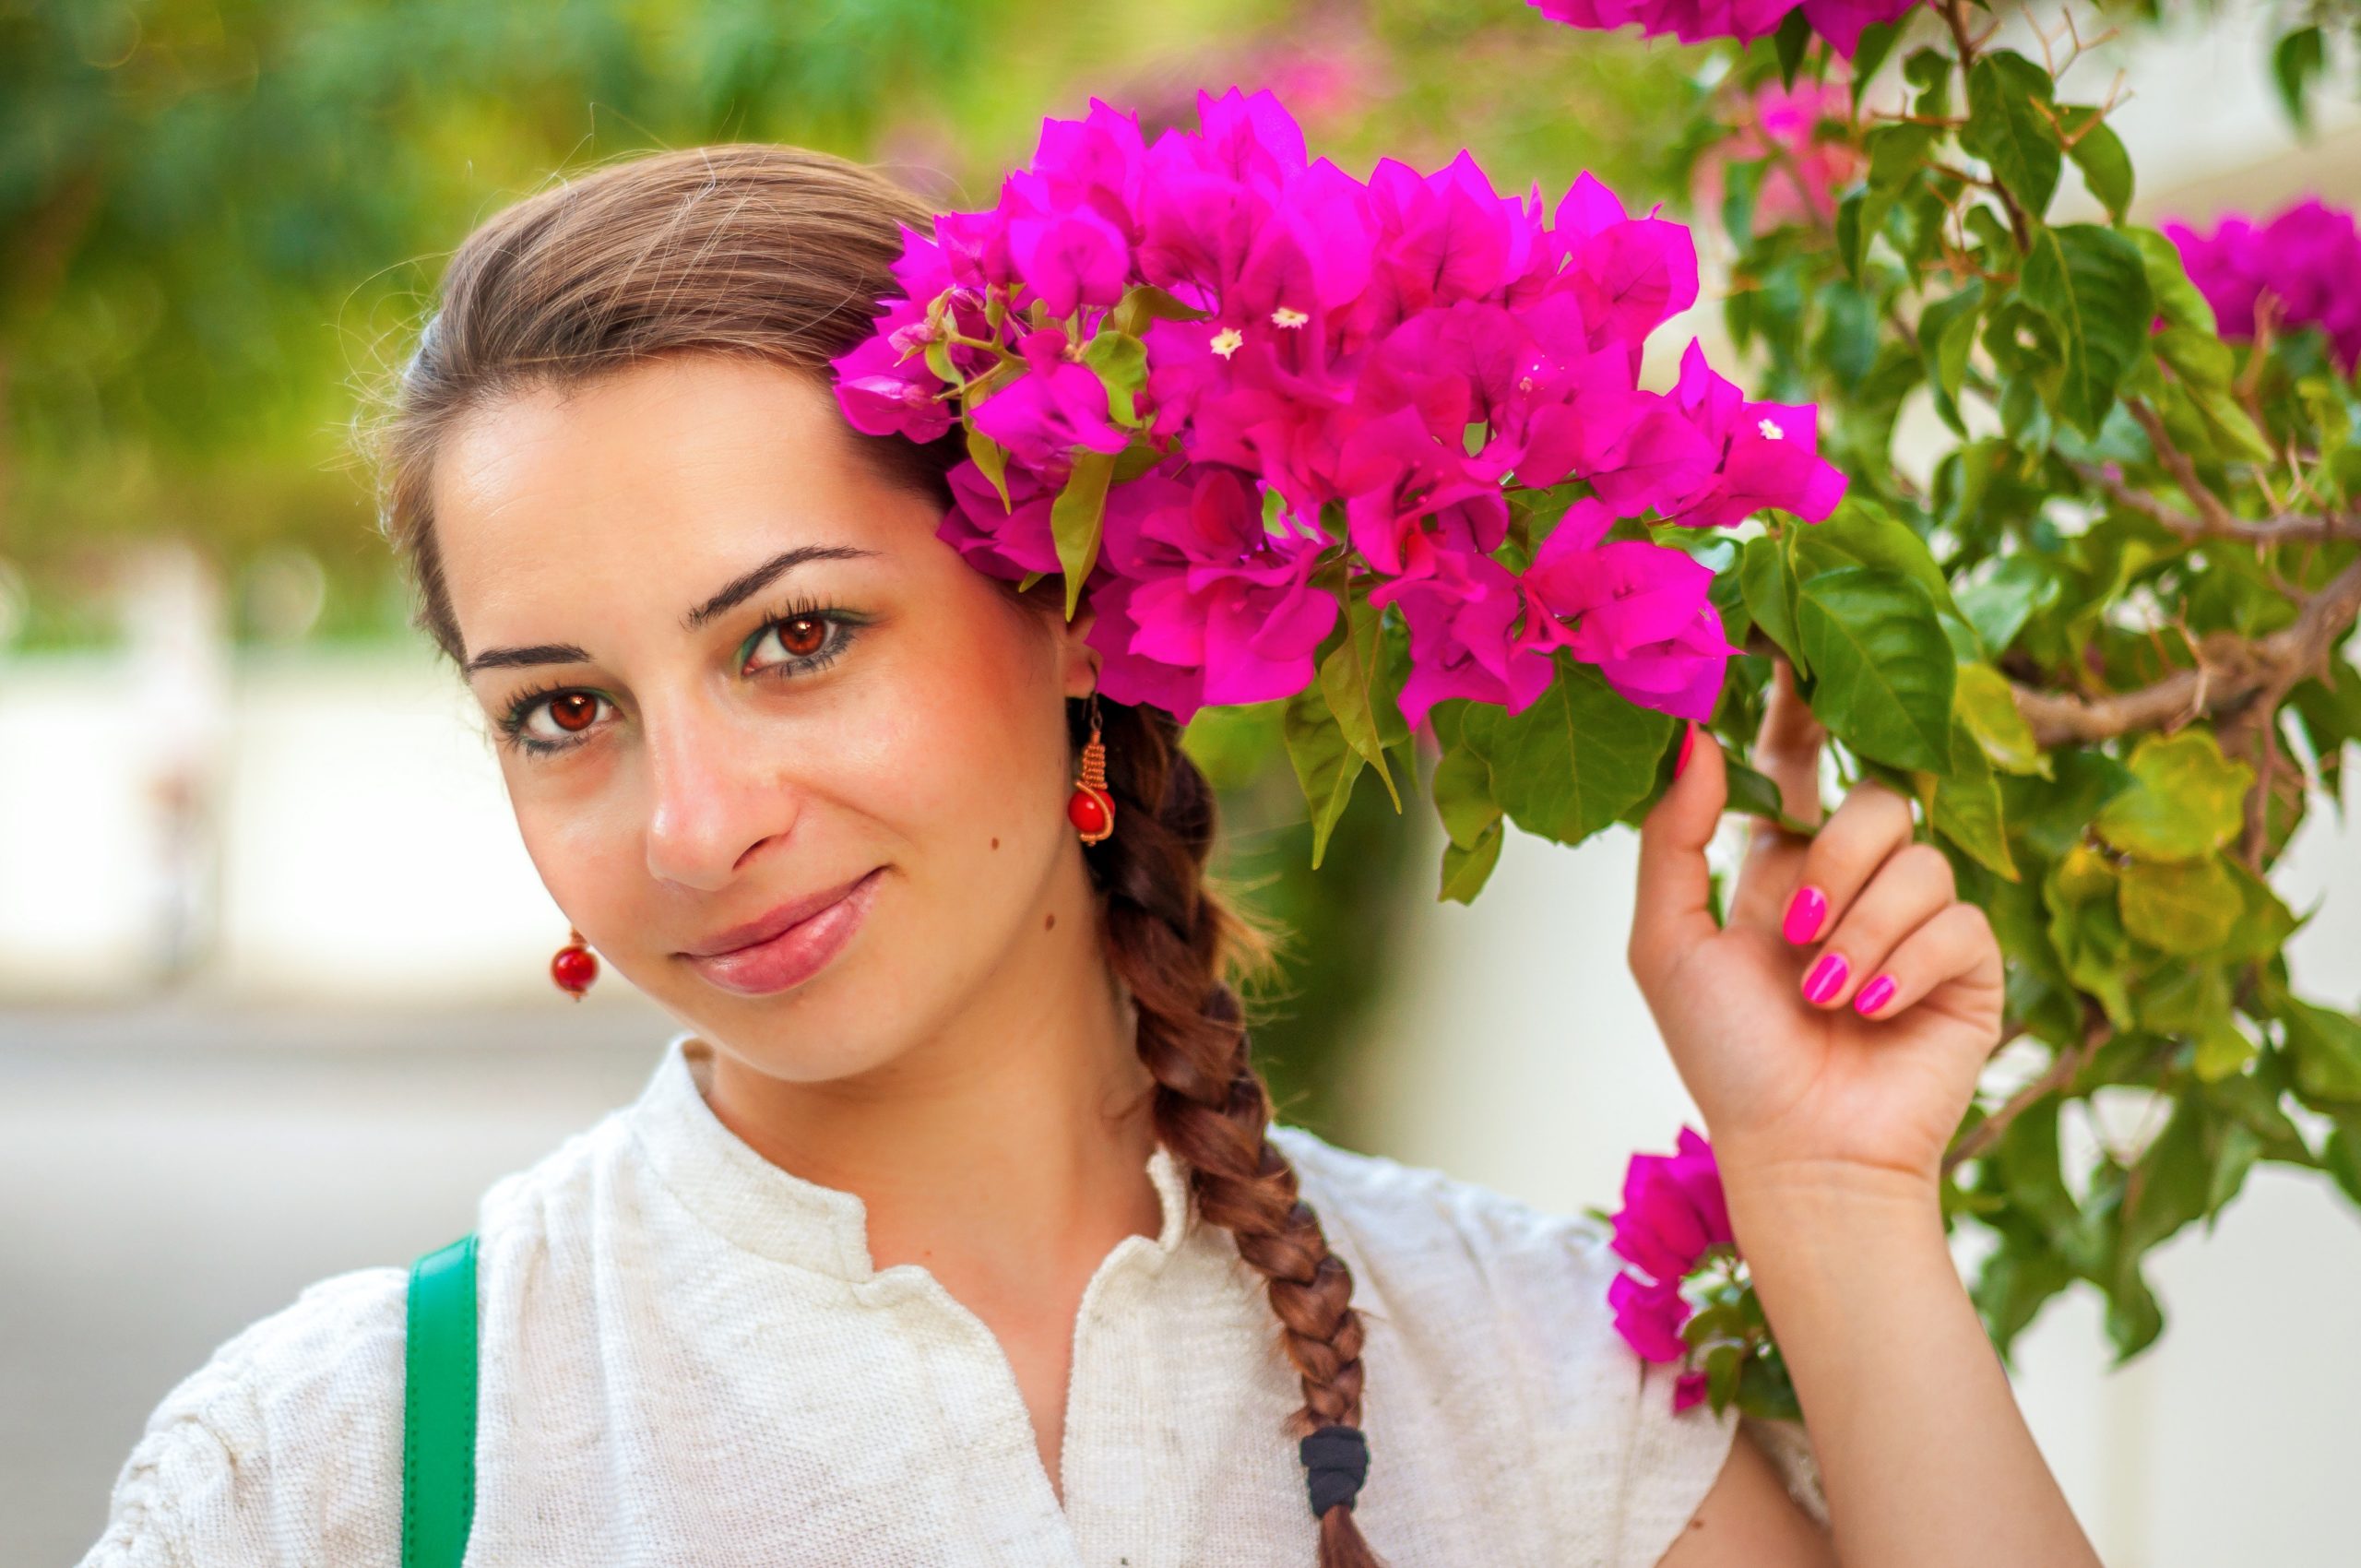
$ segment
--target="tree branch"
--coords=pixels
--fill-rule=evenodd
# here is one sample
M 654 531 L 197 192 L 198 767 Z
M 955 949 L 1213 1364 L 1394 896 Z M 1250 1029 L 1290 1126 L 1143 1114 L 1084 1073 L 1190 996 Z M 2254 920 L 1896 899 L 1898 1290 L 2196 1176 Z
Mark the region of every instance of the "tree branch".
M 2094 1010 L 2088 1016 L 2082 1039 L 2077 1046 L 2058 1052 L 2048 1068 L 2011 1095 L 2002 1105 L 1958 1138 L 1945 1153 L 1940 1166 L 1944 1174 L 1949 1174 L 1957 1165 L 1986 1151 L 2023 1112 L 2047 1096 L 2069 1086 L 2113 1031 L 2104 1016 Z
M 2355 560 L 2301 604 L 2296 623 L 2258 640 L 2223 635 L 2209 638 L 2198 647 L 2198 665 L 2132 691 L 2090 699 L 2012 685 L 2017 705 L 2041 747 L 2092 742 L 2130 733 L 2174 728 L 2201 717 L 2236 715 L 2260 693 L 2284 691 L 2307 676 L 2322 675 L 2361 612 L 2361 559 Z
M 2221 538 L 2264 546 L 2292 541 L 2361 540 L 2361 510 L 2324 515 L 2279 514 L 2258 521 L 2225 516 L 2214 523 L 2177 509 L 2106 472 L 2102 466 L 2076 461 L 2070 465 L 2081 478 L 2103 491 L 2115 505 L 2145 517 L 2174 533 L 2191 540 Z

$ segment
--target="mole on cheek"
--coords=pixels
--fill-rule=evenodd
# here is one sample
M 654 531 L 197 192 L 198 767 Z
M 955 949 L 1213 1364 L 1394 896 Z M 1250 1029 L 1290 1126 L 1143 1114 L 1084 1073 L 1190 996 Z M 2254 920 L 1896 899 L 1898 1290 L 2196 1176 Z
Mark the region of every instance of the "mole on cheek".
M 996 836 L 990 840 L 990 846 L 991 849 L 996 850 L 1000 848 L 1000 840 Z
M 1053 911 L 1045 916 L 1044 931 L 1049 931 L 1054 928 L 1056 917 Z

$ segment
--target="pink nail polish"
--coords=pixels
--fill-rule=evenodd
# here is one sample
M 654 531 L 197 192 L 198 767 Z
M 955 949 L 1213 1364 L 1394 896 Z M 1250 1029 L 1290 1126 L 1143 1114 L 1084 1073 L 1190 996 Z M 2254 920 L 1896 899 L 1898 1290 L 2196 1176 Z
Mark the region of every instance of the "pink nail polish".
M 1676 760 L 1673 777 L 1678 780 L 1690 762 L 1694 747 L 1696 732 L 1693 723 L 1684 726 L 1682 740 Z
M 1849 971 L 1849 965 L 1842 956 L 1831 952 L 1822 956 L 1807 976 L 1803 985 L 1803 994 L 1806 1000 L 1814 1005 L 1823 1005 L 1833 999 L 1843 986 Z
M 1785 915 L 1782 927 L 1784 938 L 1790 943 L 1799 944 L 1810 942 L 1818 936 L 1828 909 L 1826 896 L 1815 886 L 1805 885 L 1797 890 Z
M 1857 1012 L 1865 1016 L 1874 1015 L 1889 1002 L 1897 989 L 1891 976 L 1880 975 L 1872 980 L 1857 995 L 1854 1004 Z

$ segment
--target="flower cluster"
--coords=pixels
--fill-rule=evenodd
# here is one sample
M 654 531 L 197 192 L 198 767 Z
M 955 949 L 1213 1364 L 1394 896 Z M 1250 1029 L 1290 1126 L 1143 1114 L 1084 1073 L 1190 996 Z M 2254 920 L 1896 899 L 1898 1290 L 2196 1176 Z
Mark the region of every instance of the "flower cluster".
M 2361 298 L 2353 286 L 2361 277 L 2361 232 L 2353 215 L 2308 197 L 2259 224 L 2242 217 L 2225 218 L 2209 236 L 2180 223 L 2166 223 L 2163 230 L 2179 250 L 2191 280 L 2213 306 L 2220 333 L 2229 339 L 2252 339 L 2262 295 L 2272 296 L 2274 321 L 2279 327 L 2320 327 L 2339 364 L 2349 373 L 2361 362 Z
M 1750 400 L 1691 345 L 1668 392 L 1639 386 L 1643 339 L 1697 296 L 1696 255 L 1686 228 L 1637 216 L 1586 174 L 1550 209 L 1539 192 L 1501 196 L 1465 152 L 1431 173 L 1386 159 L 1364 180 L 1307 155 L 1299 128 L 1274 97 L 1199 94 L 1200 126 L 1145 139 L 1136 119 L 1094 100 L 1084 120 L 1046 122 L 1038 151 L 988 212 L 941 216 L 931 239 L 909 232 L 875 334 L 836 362 L 839 402 L 857 429 L 931 440 L 964 422 L 969 445 L 942 534 L 980 569 L 1019 581 L 1059 572 L 1091 607 L 1106 695 L 1174 712 L 1292 695 L 1313 682 L 1315 655 L 1348 598 L 1399 615 L 1409 642 L 1401 712 L 1415 726 L 1436 701 L 1459 695 L 1522 708 L 1548 687 L 1560 650 L 1594 665 L 1630 701 L 1696 719 L 1711 713 L 1729 650 L 1707 596 L 1711 575 L 1684 550 L 1614 530 L 1628 520 L 1726 528 L 1767 506 L 1824 518 L 1843 493 L 1843 476 L 1818 456 L 1815 409 Z M 1563 487 L 1543 508 L 1513 534 L 1514 492 Z
M 1609 1287 L 1609 1301 L 1617 1329 L 1641 1357 L 1656 1362 L 1681 1362 L 1688 1355 L 1682 1331 L 1692 1312 L 1679 1283 L 1714 1248 L 1734 1249 L 1735 1243 L 1714 1155 L 1706 1140 L 1684 1125 L 1679 1131 L 1676 1153 L 1669 1156 L 1634 1154 L 1628 1164 L 1623 1191 L 1623 1207 L 1612 1217 L 1612 1249 L 1641 1272 L 1620 1271 Z M 1705 1396 L 1704 1373 L 1690 1371 L 1676 1380 L 1675 1409 L 1684 1409 Z
M 1527 0 L 1549 18 L 1586 30 L 1610 30 L 1636 23 L 1645 37 L 1670 32 L 1685 44 L 1728 37 L 1743 43 L 1776 32 L 1791 13 L 1799 9 L 1809 29 L 1849 60 L 1856 53 L 1862 34 L 1869 26 L 1896 21 L 1925 0 Z

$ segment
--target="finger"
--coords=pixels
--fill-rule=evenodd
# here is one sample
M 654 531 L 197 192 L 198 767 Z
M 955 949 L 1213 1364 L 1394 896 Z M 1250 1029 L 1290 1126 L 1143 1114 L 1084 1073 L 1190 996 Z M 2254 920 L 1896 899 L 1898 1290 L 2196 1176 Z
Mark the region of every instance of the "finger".
M 1750 878 L 1742 908 L 1732 916 L 1760 926 L 1774 926 L 1788 943 L 1800 946 L 1820 941 L 1831 931 L 1884 861 L 1913 838 L 1915 821 L 1905 797 L 1875 783 L 1857 786 L 1829 818 L 1785 877 Z
M 1652 974 L 1661 973 L 1697 943 L 1714 935 L 1719 929 L 1711 910 L 1711 874 L 1705 850 L 1718 826 L 1726 798 L 1726 776 L 1720 747 L 1701 726 L 1690 725 L 1683 743 L 1688 758 L 1679 766 L 1674 781 L 1643 822 L 1630 960 L 1635 975 L 1645 984 Z
M 1889 968 L 1891 956 L 1912 933 L 1952 904 L 1956 889 L 1950 862 L 1940 850 L 1927 844 L 1907 843 L 1887 859 L 1836 924 L 1806 973 L 1801 988 L 1807 1002 L 1822 1008 L 1843 1005 L 1860 991 L 1865 982 Z
M 1800 695 L 1789 663 L 1783 659 L 1775 661 L 1771 693 L 1754 750 L 1754 765 L 1777 785 L 1786 814 L 1806 826 L 1821 821 L 1820 759 L 1825 731 Z
M 1956 981 L 1986 989 L 1998 989 L 2004 981 L 1999 949 L 1985 912 L 1973 904 L 1954 903 L 1937 913 L 1907 936 L 1854 996 L 1855 1009 L 1864 1016 L 1880 1022 L 1895 1016 L 1944 986 Z

